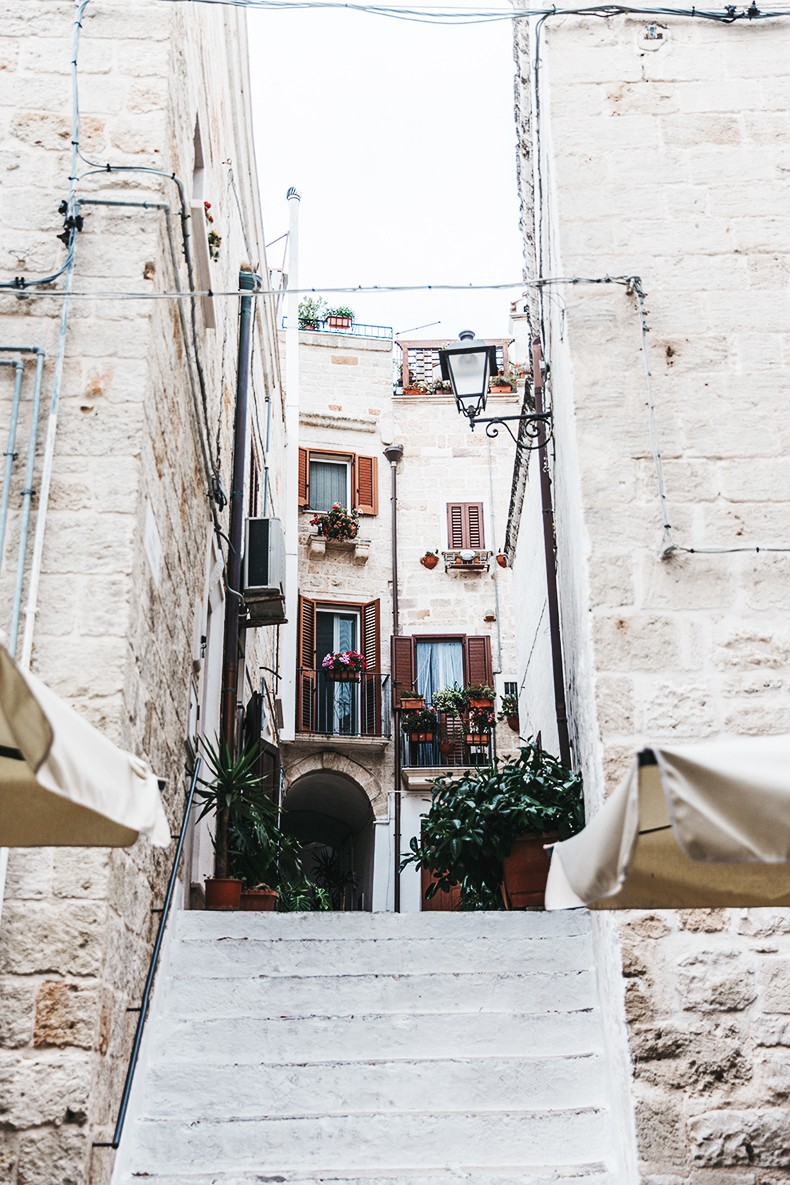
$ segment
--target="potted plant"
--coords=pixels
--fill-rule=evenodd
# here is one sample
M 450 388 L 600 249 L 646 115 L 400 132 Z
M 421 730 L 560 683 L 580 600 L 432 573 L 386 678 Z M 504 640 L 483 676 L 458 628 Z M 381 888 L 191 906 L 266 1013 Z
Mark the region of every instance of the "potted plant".
M 357 537 L 359 526 L 359 513 L 355 510 L 348 510 L 336 501 L 329 511 L 315 515 L 310 521 L 310 525 L 318 526 L 318 534 L 330 540 L 341 542 L 349 541 Z
M 500 371 L 498 372 L 489 379 L 489 389 L 490 393 L 510 393 L 513 389 L 513 384 L 508 375 Z
M 466 720 L 466 731 L 465 740 L 468 745 L 487 745 L 495 722 L 495 718 L 492 706 L 480 707 L 470 707 Z
M 360 652 L 353 650 L 346 651 L 329 653 L 322 660 L 322 668 L 328 680 L 339 682 L 360 682 L 361 672 L 367 669 L 367 661 Z
M 496 563 L 502 568 L 506 568 L 509 566 L 508 562 L 508 558 L 506 553 L 497 553 L 496 558 Z
M 325 300 L 321 297 L 303 296 L 298 305 L 298 318 L 299 328 L 305 330 L 318 330 L 325 318 L 327 305 Z
M 501 701 L 500 709 L 497 715 L 499 721 L 505 720 L 510 728 L 514 731 L 518 733 L 519 725 L 519 714 L 518 697 L 515 695 L 503 695 Z
M 466 692 L 460 688 L 456 686 L 450 688 L 439 689 L 432 694 L 432 705 L 435 711 L 439 712 L 450 718 L 460 718 L 462 714 L 468 707 Z
M 491 686 L 482 684 L 476 685 L 469 684 L 464 689 L 467 702 L 470 708 L 492 708 L 495 700 L 495 691 Z
M 401 693 L 399 704 L 402 711 L 418 711 L 425 707 L 425 697 L 411 689 Z
M 452 394 L 452 384 L 450 380 L 442 379 L 437 379 L 431 385 L 431 390 L 438 395 L 443 395 Z
M 422 396 L 429 393 L 429 387 L 427 383 L 421 380 L 415 380 L 410 377 L 408 384 L 404 388 L 404 395 L 411 395 Z
M 415 743 L 425 743 L 433 741 L 437 731 L 438 723 L 436 713 L 430 709 L 424 708 L 420 710 L 406 713 L 401 720 L 401 730 L 410 736 L 410 740 Z
M 278 825 L 276 807 L 267 795 L 255 802 L 248 813 L 232 822 L 229 828 L 229 870 L 242 881 L 241 900 L 241 911 L 274 911 L 278 899 L 280 883 L 291 879 L 300 872 L 297 840 L 284 834 Z
M 355 314 L 353 310 L 346 306 L 334 306 L 326 309 L 325 316 L 326 323 L 330 328 L 339 329 L 346 329 L 351 328 L 355 318 Z
M 401 869 L 410 864 L 433 871 L 437 880 L 426 890 L 426 898 L 459 884 L 464 907 L 495 909 L 540 904 L 549 862 L 543 846 L 552 837 L 566 839 L 585 825 L 581 778 L 564 768 L 557 759 L 531 741 L 522 747 L 518 755 L 485 768 L 469 769 L 458 776 L 436 779 L 431 806 L 423 821 L 421 836 L 411 839 L 409 854 L 402 860 Z M 519 888 L 511 864 L 523 858 L 525 850 L 539 862 L 538 887 Z M 509 860 L 511 868 L 506 871 L 504 866 Z
M 428 550 L 423 555 L 420 560 L 421 564 L 428 569 L 431 570 L 436 567 L 439 561 L 439 552 Z
M 269 801 L 258 774 L 258 746 L 248 747 L 235 757 L 228 743 L 218 741 L 213 745 L 204 738 L 201 742 L 210 774 L 209 778 L 199 780 L 195 798 L 202 804 L 197 822 L 210 814 L 216 814 L 216 828 L 212 839 L 215 850 L 215 876 L 206 880 L 206 908 L 211 909 L 233 909 L 239 907 L 242 884 L 241 879 L 229 865 L 229 837 L 244 821 L 248 823 L 266 810 Z

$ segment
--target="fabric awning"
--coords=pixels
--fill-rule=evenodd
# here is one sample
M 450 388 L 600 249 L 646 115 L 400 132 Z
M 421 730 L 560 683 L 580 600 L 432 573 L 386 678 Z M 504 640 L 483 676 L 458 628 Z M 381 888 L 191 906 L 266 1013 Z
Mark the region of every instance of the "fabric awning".
M 546 909 L 558 909 L 584 905 L 596 909 L 790 906 L 790 735 L 710 741 L 692 745 L 651 748 L 632 768 L 580 834 L 554 846 L 546 895 Z
M 146 763 L 117 747 L 84 720 L 32 674 L 19 668 L 0 644 L 0 847 L 65 846 L 130 846 L 142 833 L 156 846 L 167 847 L 171 836 L 159 793 L 159 782 Z

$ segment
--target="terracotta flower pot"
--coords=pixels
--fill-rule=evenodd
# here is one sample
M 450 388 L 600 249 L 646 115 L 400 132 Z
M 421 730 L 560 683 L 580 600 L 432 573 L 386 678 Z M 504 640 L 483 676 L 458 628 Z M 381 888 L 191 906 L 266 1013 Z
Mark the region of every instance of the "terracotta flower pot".
M 357 670 L 337 670 L 327 669 L 325 672 L 326 679 L 330 681 L 356 683 L 360 682 L 361 676 L 361 672 Z
M 452 753 L 453 749 L 453 742 L 446 740 L 439 742 L 439 749 L 440 753 L 444 756 L 448 756 Z
M 427 394 L 427 392 L 420 388 L 412 387 L 404 387 L 404 395 L 417 396 L 423 396 Z
M 472 746 L 484 746 L 488 744 L 490 735 L 489 733 L 466 733 L 465 738 L 466 744 Z
M 410 732 L 410 740 L 414 743 L 428 743 L 433 741 L 435 733 L 427 732 Z
M 469 707 L 472 709 L 489 709 L 493 707 L 493 699 L 477 698 L 472 698 L 470 697 L 468 701 Z
M 503 553 L 496 554 L 496 561 L 498 565 L 502 568 L 508 568 L 508 562 L 507 555 Z
M 501 385 L 497 386 L 489 386 L 489 393 L 494 394 L 501 394 L 512 393 L 513 388 L 509 385 Z
M 240 906 L 240 901 L 242 886 L 242 880 L 234 878 L 214 878 L 206 878 L 205 885 L 206 910 L 238 910 Z
M 400 708 L 404 711 L 419 711 L 423 709 L 425 705 L 425 701 L 424 696 L 412 695 L 402 695 L 400 699 Z
M 511 730 L 518 733 L 519 729 L 519 719 L 518 715 L 510 715 L 506 717 L 506 719 L 508 725 Z
M 503 896 L 507 908 L 513 909 L 540 908 L 544 907 L 545 889 L 550 863 L 550 855 L 543 846 L 559 839 L 558 833 L 529 833 L 516 837 L 510 855 L 503 860 Z
M 326 317 L 326 323 L 328 327 L 338 329 L 347 329 L 352 327 L 352 318 L 348 317 L 334 316 L 331 315 Z
M 423 566 L 430 570 L 436 567 L 439 561 L 437 556 L 431 555 L 428 555 L 421 557 L 420 561 Z
M 241 891 L 241 911 L 260 911 L 267 912 L 274 911 L 279 894 L 277 891 L 269 889 L 249 889 Z

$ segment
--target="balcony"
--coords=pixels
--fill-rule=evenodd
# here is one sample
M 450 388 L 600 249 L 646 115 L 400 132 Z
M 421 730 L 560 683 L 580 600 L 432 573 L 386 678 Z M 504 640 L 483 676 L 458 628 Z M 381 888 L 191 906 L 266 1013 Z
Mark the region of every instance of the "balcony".
M 401 762 L 404 784 L 411 789 L 421 788 L 429 784 L 430 779 L 468 768 L 489 766 L 493 761 L 495 756 L 494 732 L 480 737 L 481 743 L 468 744 L 465 723 L 459 719 L 440 716 L 440 734 L 430 741 L 413 741 L 409 734 L 401 732 Z
M 322 667 L 298 669 L 297 690 L 297 738 L 303 740 L 312 737 L 325 741 L 329 738 L 339 743 L 373 741 L 384 742 L 391 737 L 390 690 L 390 675 L 368 670 L 360 673 L 357 681 L 341 681 L 330 678 Z

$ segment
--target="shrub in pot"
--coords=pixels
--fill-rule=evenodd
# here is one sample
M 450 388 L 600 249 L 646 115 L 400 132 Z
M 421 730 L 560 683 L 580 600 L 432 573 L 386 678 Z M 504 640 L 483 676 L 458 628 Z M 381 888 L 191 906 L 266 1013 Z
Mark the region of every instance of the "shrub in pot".
M 401 730 L 408 735 L 413 742 L 427 742 L 433 740 L 438 728 L 438 720 L 435 712 L 427 708 L 405 713 L 401 718 Z
M 565 839 L 585 826 L 581 778 L 563 767 L 557 759 L 530 741 L 513 757 L 484 768 L 469 769 L 457 776 L 436 779 L 430 810 L 424 818 L 421 835 L 411 839 L 409 854 L 402 860 L 401 869 L 411 864 L 429 870 L 437 878 L 426 891 L 426 898 L 460 885 L 462 908 L 500 909 L 516 903 L 503 889 L 503 866 L 519 837 L 526 835 L 541 837 L 531 842 L 541 850 L 546 836 Z

